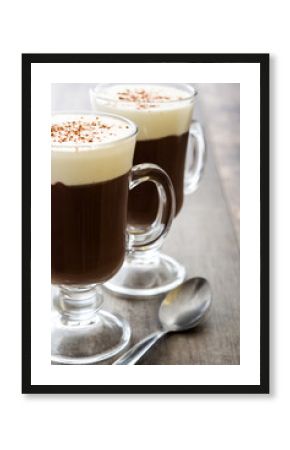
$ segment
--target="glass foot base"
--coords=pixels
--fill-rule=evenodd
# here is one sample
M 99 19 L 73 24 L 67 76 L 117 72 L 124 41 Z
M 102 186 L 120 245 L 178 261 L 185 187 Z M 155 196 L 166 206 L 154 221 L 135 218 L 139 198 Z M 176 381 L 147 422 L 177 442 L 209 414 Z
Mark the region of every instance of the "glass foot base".
M 129 324 L 122 318 L 104 311 L 98 311 L 93 318 L 84 323 L 75 322 L 65 323 L 63 318 L 57 311 L 53 311 L 52 316 L 51 341 L 51 362 L 61 364 L 92 364 L 101 362 L 117 355 L 126 349 L 131 339 L 131 330 Z
M 166 255 L 159 253 L 151 257 L 147 255 L 138 257 L 134 255 L 132 256 L 127 256 L 122 267 L 118 273 L 106 283 L 104 284 L 104 288 L 122 297 L 144 297 L 153 296 L 165 293 L 180 285 L 184 281 L 186 274 L 185 268 L 172 258 Z

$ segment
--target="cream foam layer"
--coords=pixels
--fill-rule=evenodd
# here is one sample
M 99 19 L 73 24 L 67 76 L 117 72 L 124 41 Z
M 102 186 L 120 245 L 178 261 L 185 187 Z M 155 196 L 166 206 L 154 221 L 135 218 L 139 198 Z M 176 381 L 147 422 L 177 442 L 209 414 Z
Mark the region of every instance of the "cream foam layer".
M 90 92 L 92 106 L 96 110 L 118 114 L 126 117 L 136 123 L 139 129 L 137 140 L 147 140 L 156 139 L 173 135 L 180 135 L 188 131 L 192 117 L 193 111 L 193 99 L 196 91 L 187 89 L 164 85 L 141 84 L 136 85 L 132 84 L 115 84 L 113 85 L 100 85 Z
M 80 185 L 101 182 L 116 178 L 130 171 L 132 165 L 136 135 L 136 126 L 130 122 L 120 118 L 99 114 L 96 120 L 96 115 L 62 114 L 52 116 L 51 169 L 51 183 L 54 184 L 60 182 L 66 185 Z M 64 133 L 56 136 L 57 132 Z M 65 141 L 63 138 L 65 132 L 66 136 Z M 104 124 L 107 128 L 101 127 Z M 85 140 L 82 138 L 85 133 Z M 93 124 L 90 128 L 91 121 Z

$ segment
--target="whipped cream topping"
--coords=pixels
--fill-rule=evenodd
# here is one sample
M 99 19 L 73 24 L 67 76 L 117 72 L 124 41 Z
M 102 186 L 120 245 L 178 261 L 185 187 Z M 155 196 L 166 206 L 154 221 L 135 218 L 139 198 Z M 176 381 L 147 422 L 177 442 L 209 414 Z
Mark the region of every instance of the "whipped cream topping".
M 122 115 L 130 119 L 138 125 L 139 131 L 137 139 L 142 140 L 156 139 L 173 135 L 180 135 L 188 131 L 193 111 L 193 99 L 196 91 L 184 85 L 180 85 L 180 87 L 163 84 L 110 84 L 108 85 L 100 85 L 90 92 L 91 98 L 91 102 L 93 109 Z
M 82 115 L 76 114 L 58 114 L 52 116 L 51 135 L 51 183 L 54 184 L 58 182 L 68 185 L 79 185 L 88 184 L 106 181 L 116 178 L 130 171 L 132 165 L 136 136 L 136 129 L 135 125 L 126 119 L 100 114 L 96 115 L 86 114 Z
M 128 103 L 127 107 L 133 106 L 131 107 L 138 109 L 158 108 L 165 103 L 181 100 L 189 96 L 187 92 L 171 87 L 159 85 L 143 85 L 139 86 L 129 85 L 115 85 L 103 91 L 104 98 L 112 98 L 122 103 Z
M 58 143 L 77 143 L 84 144 L 113 142 L 115 140 L 121 139 L 131 134 L 133 130 L 132 125 L 130 125 L 125 121 L 116 117 L 95 115 L 84 116 L 66 115 L 64 116 L 54 116 L 51 128 L 51 141 L 53 144 Z

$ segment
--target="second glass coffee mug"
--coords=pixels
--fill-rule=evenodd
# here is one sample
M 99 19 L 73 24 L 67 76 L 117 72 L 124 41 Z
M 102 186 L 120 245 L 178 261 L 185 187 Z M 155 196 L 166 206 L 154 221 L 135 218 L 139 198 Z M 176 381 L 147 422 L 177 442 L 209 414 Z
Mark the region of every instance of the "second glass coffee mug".
M 154 248 L 167 233 L 171 225 L 175 212 L 175 198 L 172 184 L 166 173 L 155 164 L 142 164 L 132 167 L 137 128 L 131 121 L 114 115 L 98 113 L 100 114 L 53 114 L 51 130 L 51 261 L 52 283 L 57 286 L 52 319 L 51 344 L 52 359 L 53 363 L 73 364 L 87 364 L 96 363 L 117 355 L 128 345 L 131 333 L 129 325 L 123 318 L 101 309 L 103 300 L 101 285 L 115 275 L 122 265 L 126 250 L 130 252 Z M 158 193 L 160 220 L 155 222 L 147 233 L 141 228 L 135 227 L 133 231 L 127 228 L 127 214 L 128 192 L 147 182 L 152 183 Z
M 135 122 L 139 128 L 134 157 L 134 164 L 146 162 L 158 164 L 171 178 L 174 187 L 176 199 L 176 216 L 182 208 L 184 194 L 188 194 L 195 191 L 198 187 L 202 176 L 205 162 L 205 145 L 202 129 L 199 122 L 192 120 L 195 99 L 197 92 L 192 86 L 181 84 L 103 84 L 90 91 L 91 102 L 92 108 L 124 116 Z M 105 286 L 111 291 L 128 296 L 149 296 L 167 292 L 182 283 L 186 275 L 185 268 L 173 258 L 159 251 L 164 240 L 160 239 L 154 247 L 150 249 L 141 247 L 128 253 L 121 269 Z M 158 197 L 152 185 L 148 184 L 141 186 L 129 195 L 128 221 L 130 229 L 134 231 L 135 227 L 141 228 L 147 233 L 155 232 L 156 228 L 152 229 L 152 222 L 157 221 L 161 226 Z

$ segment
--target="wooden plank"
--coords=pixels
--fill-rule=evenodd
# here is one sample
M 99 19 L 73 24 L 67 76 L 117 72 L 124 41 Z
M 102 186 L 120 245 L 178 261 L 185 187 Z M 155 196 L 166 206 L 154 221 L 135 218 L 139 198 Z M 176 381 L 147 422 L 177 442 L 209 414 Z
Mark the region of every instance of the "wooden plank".
M 199 91 L 198 102 L 206 128 L 208 144 L 213 148 L 217 169 L 221 180 L 224 193 L 230 210 L 231 216 L 235 229 L 238 243 L 240 239 L 240 85 L 237 83 L 205 83 L 195 85 Z

